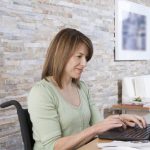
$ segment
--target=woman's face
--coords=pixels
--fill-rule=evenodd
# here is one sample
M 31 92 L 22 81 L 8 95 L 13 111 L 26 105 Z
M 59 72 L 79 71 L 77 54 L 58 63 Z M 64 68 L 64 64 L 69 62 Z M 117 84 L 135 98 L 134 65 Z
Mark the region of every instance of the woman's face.
M 66 76 L 70 78 L 74 78 L 76 79 L 80 78 L 81 74 L 82 73 L 84 68 L 86 67 L 87 61 L 88 50 L 86 45 L 84 44 L 79 44 L 79 46 L 77 46 L 77 48 L 73 55 L 70 58 L 67 64 L 66 65 L 64 72 L 64 76 Z

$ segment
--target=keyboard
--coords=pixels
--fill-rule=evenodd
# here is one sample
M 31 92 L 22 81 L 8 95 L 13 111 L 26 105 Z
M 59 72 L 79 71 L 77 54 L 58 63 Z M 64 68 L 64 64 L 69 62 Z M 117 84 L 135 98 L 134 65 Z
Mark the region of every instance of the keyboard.
M 127 129 L 119 128 L 112 129 L 103 133 L 98 135 L 99 138 L 102 139 L 118 140 L 125 141 L 133 141 L 146 140 L 150 140 L 150 124 L 148 124 L 146 128 L 141 129 L 140 127 L 136 125 L 135 127 L 127 127 Z

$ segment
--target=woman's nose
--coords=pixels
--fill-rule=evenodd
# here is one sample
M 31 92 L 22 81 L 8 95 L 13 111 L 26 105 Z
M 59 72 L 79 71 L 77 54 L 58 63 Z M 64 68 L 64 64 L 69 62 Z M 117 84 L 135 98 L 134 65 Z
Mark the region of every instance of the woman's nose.
M 85 57 L 83 57 L 80 64 L 85 67 L 87 63 L 87 61 Z

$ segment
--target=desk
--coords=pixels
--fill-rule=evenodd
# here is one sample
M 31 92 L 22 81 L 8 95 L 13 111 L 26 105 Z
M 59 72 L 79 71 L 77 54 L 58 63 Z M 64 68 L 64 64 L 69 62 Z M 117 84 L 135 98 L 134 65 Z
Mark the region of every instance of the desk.
M 101 150 L 101 149 L 97 147 L 97 143 L 100 142 L 109 142 L 112 140 L 103 140 L 96 138 L 96 139 L 79 148 L 78 150 Z
M 146 112 L 150 112 L 150 107 L 144 107 L 141 105 L 137 105 L 123 104 L 115 104 L 117 105 L 113 105 L 111 109 L 114 111 L 114 114 L 116 110 L 120 110 L 124 112 L 122 113 L 126 113 L 127 110 L 133 110 Z

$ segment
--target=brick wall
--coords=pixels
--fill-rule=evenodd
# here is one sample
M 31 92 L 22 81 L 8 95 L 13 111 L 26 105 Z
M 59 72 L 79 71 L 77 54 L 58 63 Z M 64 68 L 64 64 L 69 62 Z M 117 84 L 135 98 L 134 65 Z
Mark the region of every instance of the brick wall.
M 98 106 L 100 107 L 104 105 L 111 105 L 118 102 L 118 81 L 125 76 L 148 74 L 150 73 L 150 61 L 114 61 L 114 0 L 40 0 L 1 0 L 0 3 L 0 74 L 0 103 L 12 99 L 16 99 L 26 108 L 26 98 L 30 89 L 36 81 L 40 80 L 41 72 L 46 50 L 50 41 L 59 30 L 65 27 L 70 27 L 78 29 L 90 37 L 93 42 L 94 48 L 94 56 L 83 74 L 83 79 L 89 84 L 93 98 Z M 15 109 L 13 107 L 5 109 L 0 109 L 0 150 L 19 150 L 23 149 L 22 145 L 22 141 L 20 137 L 19 125 L 18 123 Z M 150 6 L 150 2 L 145 0 L 135 0 L 133 1 L 145 5 Z

